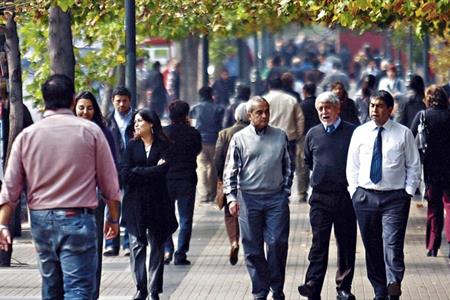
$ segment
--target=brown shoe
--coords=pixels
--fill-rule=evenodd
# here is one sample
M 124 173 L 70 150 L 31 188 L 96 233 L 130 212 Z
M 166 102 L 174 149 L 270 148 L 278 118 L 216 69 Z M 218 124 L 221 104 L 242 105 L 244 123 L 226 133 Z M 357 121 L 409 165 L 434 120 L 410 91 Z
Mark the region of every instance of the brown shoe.
M 235 244 L 231 247 L 229 257 L 229 261 L 231 265 L 236 265 L 236 264 L 238 261 L 239 245 Z

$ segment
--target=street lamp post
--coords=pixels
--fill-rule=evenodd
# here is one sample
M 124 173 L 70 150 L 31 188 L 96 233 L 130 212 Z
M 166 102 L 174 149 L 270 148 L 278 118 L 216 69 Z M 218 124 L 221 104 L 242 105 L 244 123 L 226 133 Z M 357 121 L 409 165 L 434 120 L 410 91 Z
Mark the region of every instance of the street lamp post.
M 136 9 L 135 4 L 135 0 L 125 0 L 125 22 L 126 44 L 126 85 L 129 89 L 131 93 L 132 97 L 132 107 L 136 108 L 137 103 L 136 80 L 136 22 L 135 13 Z

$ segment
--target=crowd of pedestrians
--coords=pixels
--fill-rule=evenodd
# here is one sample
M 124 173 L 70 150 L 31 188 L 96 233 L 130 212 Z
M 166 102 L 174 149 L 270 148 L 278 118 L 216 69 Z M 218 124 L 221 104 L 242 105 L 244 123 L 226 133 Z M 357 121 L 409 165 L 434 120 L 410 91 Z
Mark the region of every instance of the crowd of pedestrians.
M 199 88 L 197 104 L 192 106 L 179 99 L 180 72 L 178 63 L 171 72 L 169 83 L 165 82 L 157 61 L 148 73 L 139 61 L 138 77 L 142 77 L 143 92 L 138 93 L 140 108 L 133 111 L 130 91 L 124 87 L 115 87 L 111 99 L 114 110 L 104 119 L 94 95 L 86 90 L 75 95 L 73 83 L 64 75 L 53 75 L 42 86 L 46 110 L 43 120 L 25 129 L 14 141 L 0 196 L 0 250 L 11 249 L 10 220 L 25 185 L 27 190 L 32 236 L 39 259 L 39 268 L 43 279 L 42 294 L 43 299 L 98 299 L 100 294 L 102 256 L 117 256 L 122 246 L 123 255 L 130 255 L 130 266 L 136 292 L 132 299 L 158 299 L 163 290 L 164 264 L 191 265 L 188 258 L 196 200 L 205 206 L 220 201 L 229 243 L 228 261 L 232 266 L 238 262 L 241 243 L 254 299 L 285 299 L 284 286 L 290 223 L 289 198 L 308 203 L 312 237 L 305 278 L 298 288 L 299 294 L 312 300 L 320 300 L 327 267 L 331 232 L 333 227 L 337 243 L 338 263 L 336 278 L 336 296 L 338 300 L 353 300 L 352 283 L 355 267 L 357 224 L 365 247 L 367 275 L 372 286 L 374 300 L 399 299 L 405 270 L 403 249 L 411 197 L 420 192 L 421 169 L 423 165 L 426 198 L 428 202 L 426 240 L 427 256 L 435 257 L 440 249 L 443 229 L 450 244 L 450 167 L 446 158 L 450 140 L 449 98 L 445 87 L 431 85 L 427 89 L 420 75 L 412 75 L 403 80 L 393 64 L 386 65 L 384 78 L 374 58 L 361 65 L 354 101 L 348 96 L 352 87 L 345 54 L 315 53 L 315 46 L 298 49 L 291 40 L 278 50 L 265 74 L 265 91 L 257 95 L 247 85 L 237 82 L 224 65 L 213 85 Z M 419 153 L 414 137 L 425 127 L 427 147 Z M 161 119 L 166 113 L 170 120 L 168 126 L 161 126 Z M 296 195 L 290 195 L 294 179 L 297 184 Z M 178 240 L 175 246 L 172 235 L 178 229 Z M 147 267 L 147 246 L 151 247 Z M 124 228 L 122 237 L 118 225 Z M 356 295 L 366 299 L 369 295 Z

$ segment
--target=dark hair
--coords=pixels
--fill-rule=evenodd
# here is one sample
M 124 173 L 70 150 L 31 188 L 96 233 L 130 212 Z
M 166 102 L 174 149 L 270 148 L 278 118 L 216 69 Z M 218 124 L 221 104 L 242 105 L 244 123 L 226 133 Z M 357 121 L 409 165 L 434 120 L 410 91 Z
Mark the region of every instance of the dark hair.
M 268 84 L 271 90 L 272 89 L 282 89 L 282 83 L 281 79 L 279 75 L 275 75 L 269 78 L 268 79 Z
M 448 96 L 443 87 L 433 84 L 428 87 L 425 92 L 425 103 L 427 107 L 436 106 L 434 107 L 439 107 L 448 108 L 449 106 Z
M 343 89 L 344 99 L 347 99 L 348 98 L 348 94 L 343 83 L 340 81 L 336 81 L 331 84 L 331 89 L 330 89 L 331 91 L 337 87 L 339 86 Z
M 73 80 L 65 75 L 61 74 L 54 74 L 49 77 L 41 87 L 42 94 L 44 99 L 45 108 L 51 110 L 55 110 L 61 108 L 70 108 L 73 102 L 73 96 L 75 92 Z
M 124 86 L 119 86 L 115 87 L 112 93 L 112 99 L 117 95 L 123 96 L 127 96 L 131 101 L 131 99 L 132 98 L 130 90 Z
M 282 57 L 278 55 L 275 55 L 272 59 L 272 65 L 275 66 L 280 66 L 282 62 Z
M 242 100 L 247 101 L 250 97 L 251 93 L 251 89 L 247 85 L 241 84 L 237 86 L 236 91 L 236 98 Z
M 213 90 L 212 88 L 208 86 L 204 86 L 199 89 L 199 96 L 204 100 L 212 101 Z
M 133 119 L 134 121 L 134 117 L 138 114 L 141 116 L 143 120 L 153 125 L 152 129 L 153 131 L 153 137 L 158 140 L 168 142 L 169 140 L 162 130 L 161 122 L 156 112 L 148 108 L 144 108 L 140 109 L 134 114 Z
M 102 113 L 94 95 L 89 91 L 80 91 L 75 97 L 75 105 L 73 109 L 74 113 L 76 112 L 76 106 L 79 100 L 83 99 L 87 99 L 91 101 L 94 109 L 94 115 L 92 121 L 98 125 L 99 127 L 104 128 L 106 125 Z
M 180 100 L 171 101 L 168 107 L 170 120 L 174 123 L 184 123 L 186 122 L 186 118 L 188 115 L 190 108 L 188 103 Z
M 393 107 L 394 105 L 394 100 L 391 94 L 387 91 L 383 90 L 380 90 L 374 94 L 371 98 L 371 99 L 380 100 L 384 102 L 389 107 Z
M 374 90 L 376 81 L 376 77 L 370 74 L 366 75 L 365 75 L 361 81 L 361 87 L 362 95 L 365 97 L 370 97 L 372 94 Z
M 284 88 L 292 88 L 295 81 L 294 75 L 290 72 L 286 72 L 282 74 L 281 77 L 282 84 Z
M 315 83 L 311 82 L 308 82 L 303 85 L 303 89 L 304 93 L 306 93 L 311 96 L 315 96 L 316 91 L 316 87 Z
M 153 63 L 152 67 L 154 70 L 158 70 L 161 66 L 161 63 L 158 61 L 157 61 Z
M 409 88 L 415 92 L 415 93 L 423 98 L 424 98 L 425 94 L 424 95 L 425 89 L 425 85 L 423 80 L 422 77 L 416 74 L 410 76 L 408 87 Z

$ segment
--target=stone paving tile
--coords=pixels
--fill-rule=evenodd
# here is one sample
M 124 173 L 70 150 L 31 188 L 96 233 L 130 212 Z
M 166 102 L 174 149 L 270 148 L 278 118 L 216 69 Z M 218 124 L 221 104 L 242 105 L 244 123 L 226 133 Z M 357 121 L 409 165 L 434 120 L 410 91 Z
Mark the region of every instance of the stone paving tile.
M 171 264 L 166 266 L 164 287 L 165 292 L 160 299 L 178 299 L 182 300 L 193 299 L 251 299 L 250 281 L 244 264 L 242 246 L 240 250 L 239 263 L 235 266 L 231 266 L 228 261 L 228 241 L 223 223 L 223 211 L 217 211 L 212 205 L 196 206 L 195 222 L 189 258 L 192 262 L 191 266 L 175 266 Z M 402 299 L 420 300 L 425 299 L 450 299 L 450 268 L 447 245 L 443 241 L 443 247 L 436 258 L 425 257 L 424 235 L 426 207 L 417 207 L 413 201 L 407 232 L 405 247 L 406 275 L 403 284 L 403 292 Z M 33 247 L 25 231 L 25 237 L 16 240 L 13 257 L 13 268 L 0 268 L 0 299 L 40 299 L 40 278 L 36 265 L 36 259 Z M 307 258 L 311 241 L 311 234 L 308 216 L 308 204 L 291 203 L 291 218 L 290 245 L 288 257 L 285 289 L 286 299 L 301 299 L 297 291 L 297 286 L 303 282 L 308 262 Z M 130 273 L 128 256 L 104 257 L 104 270 L 102 280 L 101 300 L 129 299 L 134 293 L 134 287 Z M 358 299 L 373 299 L 372 288 L 366 276 L 364 249 L 360 238 L 358 235 L 357 250 L 357 257 L 353 290 Z M 336 269 L 336 245 L 333 237 L 330 247 L 329 267 L 322 294 L 322 299 L 335 299 L 335 289 L 334 276 Z

